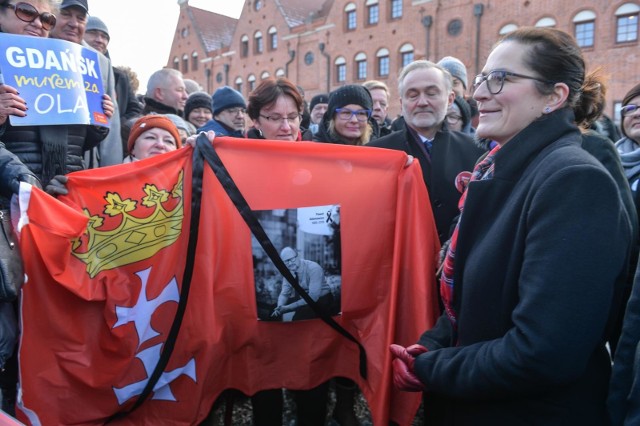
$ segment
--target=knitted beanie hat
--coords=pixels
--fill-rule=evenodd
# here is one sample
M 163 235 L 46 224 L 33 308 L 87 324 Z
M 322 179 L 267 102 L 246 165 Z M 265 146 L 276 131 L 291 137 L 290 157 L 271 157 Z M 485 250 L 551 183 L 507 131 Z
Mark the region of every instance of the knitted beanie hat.
M 175 114 L 164 114 L 165 116 L 171 120 L 178 130 L 178 131 L 183 130 L 189 136 L 193 134 L 192 130 L 191 129 L 188 124 L 188 122 L 181 117 Z
M 365 109 L 372 110 L 373 106 L 372 98 L 369 91 L 364 86 L 358 85 L 345 85 L 333 91 L 329 94 L 328 109 L 325 116 L 331 118 L 335 115 L 335 110 L 351 104 L 358 105 Z
M 328 104 L 329 98 L 329 96 L 325 93 L 321 93 L 323 94 L 318 94 L 313 97 L 309 105 L 309 111 L 313 111 L 313 108 L 318 104 L 325 103 L 323 104 Z
M 182 146 L 180 135 L 177 128 L 171 119 L 170 119 L 164 115 L 158 114 L 151 114 L 142 117 L 137 120 L 132 127 L 130 133 L 128 140 L 128 150 L 130 154 L 136 141 L 141 134 L 153 128 L 160 128 L 169 132 L 174 138 L 176 142 L 176 147 L 179 148 Z
M 629 90 L 623 99 L 622 104 L 623 107 L 630 103 L 632 99 L 638 96 L 640 96 L 640 84 L 637 84 Z M 625 133 L 624 126 L 620 125 L 620 129 L 622 133 L 625 137 L 629 136 Z
M 110 40 L 110 37 L 108 29 L 106 25 L 102 20 L 97 17 L 93 16 L 89 16 L 87 20 L 85 31 L 100 31 L 106 34 L 108 40 Z
M 185 104 L 184 111 L 184 117 L 188 120 L 189 115 L 194 109 L 199 108 L 204 108 L 208 109 L 213 112 L 212 107 L 212 97 L 207 93 L 202 91 L 198 91 L 190 94 Z
M 465 66 L 459 59 L 450 56 L 446 56 L 440 60 L 437 64 L 441 66 L 447 70 L 453 77 L 457 78 L 462 81 L 464 89 L 467 90 L 467 71 Z
M 241 93 L 228 86 L 224 86 L 217 89 L 213 95 L 212 100 L 212 109 L 214 117 L 224 110 L 227 109 L 236 107 L 247 108 L 246 103 Z

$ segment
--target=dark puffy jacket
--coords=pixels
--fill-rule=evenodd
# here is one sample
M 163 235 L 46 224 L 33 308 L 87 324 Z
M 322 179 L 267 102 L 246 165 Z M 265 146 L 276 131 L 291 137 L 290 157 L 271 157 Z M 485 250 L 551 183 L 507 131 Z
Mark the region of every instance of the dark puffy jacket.
M 19 160 L 30 169 L 45 186 L 53 176 L 85 169 L 85 165 L 83 161 L 83 153 L 96 146 L 107 136 L 109 129 L 105 127 L 82 125 L 38 126 L 11 126 L 7 122 L 3 128 L 4 132 L 0 132 L 0 138 L 8 150 L 15 154 Z M 66 154 L 63 161 L 55 162 L 53 153 L 47 156 L 43 155 L 44 147 L 46 141 L 53 143 L 66 140 Z M 46 159 L 51 165 L 51 169 L 47 172 L 44 167 Z

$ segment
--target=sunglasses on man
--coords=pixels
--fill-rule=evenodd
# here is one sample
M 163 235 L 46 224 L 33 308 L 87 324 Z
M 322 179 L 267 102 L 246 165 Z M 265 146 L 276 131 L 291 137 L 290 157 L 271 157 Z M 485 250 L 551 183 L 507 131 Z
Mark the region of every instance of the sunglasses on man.
M 45 30 L 49 31 L 55 27 L 56 23 L 56 16 L 48 12 L 41 13 L 31 4 L 22 2 L 14 4 L 6 3 L 1 6 L 14 10 L 16 17 L 22 21 L 30 23 L 39 18 L 42 26 Z

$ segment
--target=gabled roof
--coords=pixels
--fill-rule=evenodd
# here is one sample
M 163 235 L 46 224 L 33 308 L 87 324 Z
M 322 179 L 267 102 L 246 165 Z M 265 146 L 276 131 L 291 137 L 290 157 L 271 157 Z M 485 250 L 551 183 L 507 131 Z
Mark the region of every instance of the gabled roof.
M 310 21 L 326 17 L 330 11 L 333 0 L 275 0 L 276 4 L 290 29 Z
M 189 17 L 201 39 L 206 52 L 209 53 L 231 45 L 234 33 L 238 20 L 227 16 L 189 6 L 187 9 Z

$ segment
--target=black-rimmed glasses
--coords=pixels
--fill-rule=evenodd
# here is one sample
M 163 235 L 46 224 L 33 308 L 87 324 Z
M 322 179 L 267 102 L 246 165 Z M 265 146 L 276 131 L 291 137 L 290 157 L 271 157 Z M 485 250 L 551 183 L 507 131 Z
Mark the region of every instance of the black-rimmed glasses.
M 35 7 L 28 3 L 20 2 L 15 4 L 6 3 L 3 6 L 14 10 L 16 17 L 24 22 L 32 23 L 39 17 L 42 26 L 45 30 L 49 31 L 55 27 L 56 23 L 56 16 L 48 12 L 40 13 Z
M 357 121 L 362 122 L 367 121 L 371 115 L 372 111 L 367 109 L 353 110 L 346 108 L 336 108 L 336 114 L 339 119 L 347 121 L 350 120 L 354 116 L 356 117 Z
M 488 91 L 492 94 L 495 95 L 499 94 L 502 90 L 504 85 L 505 79 L 510 76 L 515 77 L 534 80 L 548 84 L 555 84 L 555 82 L 535 77 L 502 70 L 494 70 L 485 75 L 481 74 L 477 75 L 474 80 L 473 86 L 475 91 L 484 82 L 486 82 Z
M 634 114 L 640 110 L 640 106 L 638 105 L 632 104 L 628 104 L 621 108 L 621 115 L 624 116 L 630 116 Z

